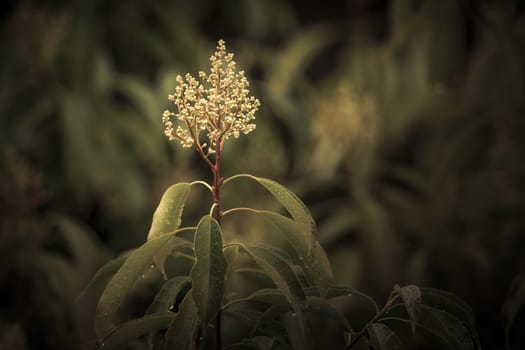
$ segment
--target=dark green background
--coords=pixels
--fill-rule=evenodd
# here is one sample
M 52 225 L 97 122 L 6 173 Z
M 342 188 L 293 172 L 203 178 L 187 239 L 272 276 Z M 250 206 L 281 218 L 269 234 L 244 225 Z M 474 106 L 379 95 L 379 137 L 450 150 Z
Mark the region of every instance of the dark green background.
M 75 299 L 103 261 L 145 241 L 154 208 L 165 188 L 178 181 L 210 180 L 210 175 L 195 153 L 165 139 L 161 118 L 176 75 L 206 69 L 218 39 L 222 37 L 251 82 L 253 94 L 262 102 L 255 132 L 227 145 L 224 155 L 225 176 L 245 172 L 275 179 L 296 192 L 306 202 L 319 224 L 320 240 L 332 261 L 337 284 L 350 284 L 382 300 L 395 283 L 431 286 L 454 292 L 470 304 L 475 313 L 484 349 L 503 349 L 506 326 L 513 349 L 524 347 L 523 328 L 525 221 L 525 7 L 522 1 L 426 0 L 367 1 L 361 0 L 304 2 L 271 0 L 113 1 L 2 1 L 0 35 L 0 214 L 0 349 L 89 349 L 94 298 Z M 232 205 L 249 203 L 261 207 L 273 205 L 248 188 L 225 195 Z M 210 206 L 197 195 L 185 213 L 185 221 L 193 224 Z M 257 232 L 244 232 L 244 238 L 257 239 Z M 240 234 L 231 228 L 229 239 Z

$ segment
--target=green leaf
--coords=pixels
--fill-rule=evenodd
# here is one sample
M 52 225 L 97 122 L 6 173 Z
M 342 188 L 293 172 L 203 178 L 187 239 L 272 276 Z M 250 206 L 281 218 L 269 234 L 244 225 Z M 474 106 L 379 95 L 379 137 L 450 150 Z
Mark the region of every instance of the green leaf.
M 126 322 L 115 329 L 102 340 L 102 348 L 105 350 L 115 349 L 127 343 L 131 340 L 135 339 L 155 331 L 166 329 L 170 323 L 174 318 L 175 314 L 170 312 L 163 312 L 144 316 L 144 317 Z
M 233 303 L 248 301 L 255 301 L 269 304 L 281 307 L 282 308 L 290 308 L 291 306 L 289 301 L 284 295 L 280 289 L 274 288 L 263 288 L 257 290 L 249 295 L 249 296 L 237 299 L 232 302 Z
M 347 296 L 349 297 L 355 295 L 361 295 L 362 293 L 351 287 L 341 286 L 330 286 L 327 291 L 325 298 L 329 299 L 343 296 Z M 306 295 L 311 296 L 315 296 L 319 295 L 319 291 L 318 291 L 317 287 L 310 287 L 306 289 L 305 290 Z
M 343 314 L 327 301 L 326 299 L 315 296 L 308 296 L 306 301 L 307 311 L 311 313 L 314 313 L 325 316 L 332 320 L 337 320 L 344 326 L 346 330 L 352 330 L 352 328 Z
M 180 227 L 182 214 L 186 199 L 192 184 L 183 182 L 184 183 L 178 183 L 168 188 L 163 195 L 158 206 L 154 212 L 152 224 L 147 237 L 147 241 L 160 235 L 172 232 L 176 230 Z
M 255 324 L 250 332 L 250 336 L 255 336 L 256 333 L 260 332 L 268 334 L 265 330 L 267 325 L 271 325 L 271 328 L 274 329 L 276 328 L 276 322 L 280 324 L 280 322 L 276 319 L 280 318 L 283 313 L 289 310 L 276 306 L 271 306 L 264 311 L 264 312 L 260 314 Z
M 473 312 L 469 305 L 457 296 L 449 292 L 437 289 L 427 287 L 423 287 L 421 290 L 423 303 L 434 308 L 438 308 L 451 314 L 466 324 L 472 333 L 474 339 L 479 343 L 479 337 L 477 333 L 475 320 Z
M 234 303 L 248 301 L 255 301 L 269 304 L 278 307 L 283 310 L 289 310 L 291 306 L 287 299 L 279 289 L 271 288 L 265 288 L 256 291 L 244 298 L 240 298 L 234 301 Z M 351 327 L 344 316 L 334 307 L 328 303 L 326 299 L 315 296 L 307 296 L 305 300 L 305 311 L 322 315 L 327 316 L 331 319 L 338 319 L 346 329 L 351 330 Z
M 479 336 L 476 327 L 476 322 L 474 318 L 474 313 L 468 304 L 463 301 L 457 295 L 438 289 L 426 287 L 422 287 L 421 292 L 424 305 L 425 304 L 447 312 L 466 324 L 472 334 L 473 339 L 479 347 Z
M 269 276 L 263 271 L 259 268 L 240 267 L 234 270 L 233 273 L 246 278 L 251 285 L 255 285 L 261 288 L 270 288 L 275 286 L 275 285 Z
M 197 307 L 190 292 L 188 292 L 180 305 L 179 310 L 166 332 L 166 350 L 178 350 L 195 349 L 195 338 L 198 322 Z
M 240 245 L 269 276 L 286 298 L 294 310 L 301 324 L 304 332 L 306 323 L 302 311 L 305 301 L 305 294 L 298 278 L 289 263 L 278 254 L 268 247 L 258 245 L 242 244 Z
M 413 335 L 415 335 L 416 325 L 418 318 L 419 312 L 421 308 L 421 302 L 422 298 L 421 295 L 421 291 L 418 286 L 412 285 L 408 285 L 400 288 L 400 287 L 396 285 L 396 291 L 401 297 L 405 306 L 410 319 L 412 330 Z
M 102 337 L 109 333 L 120 322 L 119 309 L 124 301 L 128 291 L 131 290 L 137 279 L 143 274 L 146 269 L 152 262 L 155 255 L 159 250 L 168 240 L 172 235 L 168 234 L 152 239 L 141 246 L 131 253 L 122 266 L 108 283 L 97 305 L 95 317 L 95 330 L 98 337 Z
M 170 311 L 172 306 L 176 303 L 177 299 L 180 299 L 180 294 L 185 295 L 191 287 L 191 282 L 189 277 L 185 276 L 178 276 L 173 278 L 166 281 L 163 285 L 146 311 L 145 315 L 161 312 L 165 312 Z
M 283 323 L 289 338 L 290 344 L 292 349 L 297 349 L 306 350 L 311 349 L 312 340 L 310 336 L 310 332 L 306 332 L 302 324 L 298 319 L 298 314 L 296 313 L 286 312 L 282 317 Z
M 312 234 L 306 231 L 296 222 L 286 217 L 276 213 L 268 211 L 254 211 L 261 215 L 284 235 L 290 244 L 295 250 L 306 272 L 307 277 L 310 283 L 319 287 L 320 296 L 325 296 L 333 276 L 330 264 L 325 252 Z
M 476 349 L 472 337 L 470 330 L 458 319 L 450 313 L 422 304 L 418 320 L 418 327 L 422 328 L 443 342 L 447 349 L 470 350 Z
M 400 350 L 404 349 L 403 345 L 397 334 L 392 331 L 389 327 L 383 324 L 379 323 L 372 323 L 367 326 L 367 330 L 369 337 L 370 342 L 374 350 Z
M 154 263 L 158 270 L 161 272 L 165 279 L 169 278 L 168 277 L 165 270 L 165 261 L 167 257 L 171 255 L 177 250 L 181 248 L 187 248 L 192 249 L 193 247 L 192 243 L 189 241 L 180 237 L 173 236 L 160 250 L 154 257 Z
M 242 177 L 247 177 L 256 181 L 270 192 L 292 216 L 293 220 L 272 212 L 253 210 L 264 216 L 264 218 L 281 231 L 303 261 L 304 266 L 311 283 L 318 285 L 321 296 L 325 295 L 328 287 L 333 277 L 330 263 L 325 252 L 315 237 L 317 233 L 316 225 L 308 209 L 302 201 L 292 192 L 275 181 L 246 174 L 242 174 L 231 178 Z
M 78 298 L 80 298 L 87 294 L 94 289 L 96 291 L 104 288 L 113 276 L 121 267 L 132 251 L 128 251 L 113 259 L 109 261 L 100 268 L 90 282 L 79 295 Z
M 202 218 L 197 227 L 194 242 L 194 246 L 196 262 L 190 274 L 192 282 L 192 291 L 194 300 L 197 306 L 199 316 L 203 329 L 204 342 L 212 338 L 215 333 L 214 330 L 217 315 L 221 307 L 223 294 L 225 273 L 226 273 L 226 260 L 223 253 L 222 233 L 218 222 L 208 215 Z
M 292 192 L 285 187 L 272 180 L 253 176 L 248 174 L 241 174 L 231 178 L 230 179 L 241 177 L 247 177 L 256 181 L 268 190 L 284 207 L 290 214 L 295 221 L 307 232 L 311 234 L 316 234 L 317 230 L 315 223 L 309 211 L 303 202 Z

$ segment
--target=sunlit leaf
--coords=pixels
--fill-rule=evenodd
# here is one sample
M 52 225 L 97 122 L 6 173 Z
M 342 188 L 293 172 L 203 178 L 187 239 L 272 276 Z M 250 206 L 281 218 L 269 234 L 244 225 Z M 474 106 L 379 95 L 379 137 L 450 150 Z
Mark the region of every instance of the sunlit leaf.
M 302 310 L 305 300 L 305 296 L 304 291 L 297 276 L 295 274 L 292 268 L 287 261 L 277 254 L 271 249 L 263 246 L 246 244 L 241 244 L 242 247 L 254 260 L 272 279 L 276 285 L 286 298 L 294 310 L 300 323 L 303 325 L 303 332 L 304 328 L 305 322 Z
M 232 178 L 246 177 L 255 180 L 269 191 L 283 206 L 290 214 L 295 221 L 303 228 L 305 232 L 312 234 L 316 234 L 317 230 L 315 223 L 309 211 L 303 202 L 292 192 L 285 187 L 272 180 L 253 176 L 248 174 L 244 174 L 238 175 Z M 309 246 L 311 250 L 311 242 Z
M 168 188 L 163 195 L 158 206 L 154 212 L 152 224 L 147 237 L 148 240 L 167 233 L 172 232 L 179 228 L 181 221 L 182 213 L 189 190 L 192 184 L 183 182 L 184 183 L 178 183 Z
M 403 287 L 396 286 L 396 291 L 401 297 L 405 306 L 410 319 L 412 329 L 412 333 L 415 335 L 416 328 L 416 324 L 418 319 L 419 312 L 421 308 L 421 291 L 418 286 L 412 285 L 408 285 Z
M 377 323 L 372 323 L 367 326 L 367 330 L 369 337 L 370 342 L 374 350 L 400 350 L 404 349 L 403 345 L 397 334 L 392 331 L 389 327 L 383 324 Z
M 172 235 L 168 234 L 152 239 L 141 246 L 131 253 L 122 266 L 108 283 L 97 305 L 95 319 L 95 328 L 97 336 L 103 337 L 116 326 L 117 326 L 120 320 L 119 313 L 119 309 L 124 301 L 127 294 L 132 288 L 136 281 L 152 263 L 154 256 Z
M 163 285 L 146 311 L 145 315 L 161 312 L 165 312 L 170 311 L 175 302 L 191 288 L 191 282 L 189 277 L 185 276 L 177 276 L 166 281 Z
M 124 323 L 118 327 L 102 340 L 102 348 L 106 350 L 116 349 L 132 340 L 158 330 L 166 329 L 170 323 L 174 318 L 175 314 L 170 312 L 164 312 L 160 313 L 156 313 L 145 316 L 141 318 L 132 320 Z
M 226 260 L 223 253 L 222 233 L 218 222 L 208 215 L 201 219 L 197 227 L 194 244 L 196 262 L 190 274 L 192 283 L 192 291 L 194 300 L 196 304 L 203 331 L 204 342 L 210 341 L 213 336 L 217 315 L 221 307 L 226 269 Z
M 166 350 L 178 350 L 195 349 L 195 339 L 198 322 L 197 308 L 190 291 L 186 295 L 181 304 L 178 312 L 166 332 Z

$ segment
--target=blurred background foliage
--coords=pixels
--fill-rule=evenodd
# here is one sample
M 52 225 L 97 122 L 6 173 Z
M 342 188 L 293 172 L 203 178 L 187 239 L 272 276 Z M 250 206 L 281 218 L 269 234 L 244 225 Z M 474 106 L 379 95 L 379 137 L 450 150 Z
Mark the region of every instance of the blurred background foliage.
M 262 101 L 255 133 L 227 146 L 223 167 L 226 176 L 244 172 L 275 179 L 295 191 L 307 203 L 319 224 L 319 237 L 332 262 L 337 284 L 349 284 L 382 299 L 395 283 L 409 283 L 446 289 L 465 299 L 475 310 L 483 348 L 502 348 L 522 349 L 525 323 L 525 279 L 523 255 L 525 238 L 525 7 L 522 1 L 424 0 L 356 0 L 313 2 L 267 0 L 119 1 L 2 1 L 0 36 L 0 248 L 3 264 L 0 274 L 0 349 L 89 349 L 93 304 L 97 297 L 76 299 L 102 262 L 145 241 L 154 208 L 164 190 L 175 181 L 209 180 L 210 174 L 195 154 L 166 141 L 161 118 L 177 75 L 204 69 L 219 37 L 224 39 L 251 81 L 253 93 Z M 248 202 L 267 207 L 267 198 L 248 189 L 229 194 L 231 206 Z M 209 204 L 196 195 L 184 218 L 195 222 Z M 235 232 L 250 235 L 248 223 L 239 223 Z

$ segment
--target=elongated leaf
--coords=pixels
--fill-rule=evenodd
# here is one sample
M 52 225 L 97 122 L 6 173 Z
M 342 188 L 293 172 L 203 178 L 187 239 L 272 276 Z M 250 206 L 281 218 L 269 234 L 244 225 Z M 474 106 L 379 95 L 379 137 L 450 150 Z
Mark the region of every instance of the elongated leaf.
M 311 285 L 318 286 L 319 290 L 321 296 L 325 296 L 333 276 L 331 266 L 325 252 L 312 234 L 306 231 L 295 221 L 274 212 L 258 210 L 252 210 L 260 215 L 279 231 L 283 234 L 295 251 L 306 273 L 306 277 Z
M 472 337 L 470 330 L 459 320 L 454 316 L 447 312 L 433 308 L 423 304 L 421 307 L 420 314 L 418 320 L 418 327 L 422 328 L 443 342 L 447 349 L 470 350 L 476 349 Z
M 396 286 L 396 291 L 401 297 L 405 306 L 410 319 L 413 334 L 415 335 L 416 328 L 416 324 L 418 320 L 418 316 L 421 308 L 421 302 L 422 298 L 420 288 L 414 285 L 408 285 L 403 287 Z
M 379 323 L 372 323 L 367 326 L 367 331 L 369 336 L 370 342 L 374 350 L 400 350 L 404 349 L 403 345 L 397 334 L 392 331 L 389 327 L 383 324 Z
M 265 272 L 258 268 L 252 268 L 240 267 L 242 268 L 234 269 L 233 273 L 240 275 L 246 278 L 250 283 L 250 284 L 254 284 L 262 288 L 270 288 L 275 286 L 275 285 L 269 276 Z
M 319 288 L 320 296 L 323 297 L 328 293 L 329 286 L 332 281 L 333 277 L 331 266 L 325 251 L 317 240 L 314 240 L 312 249 L 311 253 L 306 261 L 305 268 L 307 272 L 310 277 L 315 283 Z
M 78 298 L 82 297 L 86 294 L 93 290 L 99 290 L 103 288 L 109 281 L 113 276 L 121 267 L 132 251 L 128 251 L 113 259 L 109 261 L 100 268 L 90 282 L 80 294 Z
M 184 295 L 189 290 L 191 286 L 191 282 L 189 277 L 185 276 L 177 276 L 165 282 L 155 297 L 153 301 L 146 311 L 145 315 L 161 312 L 165 312 L 170 311 L 175 302 L 179 299 L 181 294 Z
M 254 260 L 272 279 L 276 285 L 286 298 L 294 310 L 303 328 L 303 332 L 305 329 L 305 321 L 302 310 L 305 300 L 305 294 L 299 281 L 292 268 L 287 261 L 267 247 L 256 245 L 243 244 L 242 247 Z
M 286 312 L 282 317 L 283 321 L 290 343 L 292 349 L 308 350 L 312 348 L 312 339 L 310 339 L 310 332 L 306 332 L 298 318 L 298 314 L 291 312 Z
M 146 269 L 152 262 L 155 255 L 171 236 L 168 234 L 152 239 L 133 251 L 107 285 L 97 305 L 95 319 L 95 329 L 98 337 L 103 337 L 111 331 L 119 322 L 119 309 L 125 299 L 127 292 L 131 289 L 138 278 L 143 274 Z
M 291 306 L 287 299 L 279 289 L 273 288 L 265 288 L 256 291 L 244 298 L 239 298 L 234 302 L 255 301 L 265 303 L 278 307 L 283 310 L 290 310 Z M 338 319 L 346 329 L 351 330 L 351 327 L 344 316 L 334 307 L 328 303 L 326 299 L 315 296 L 307 296 L 305 302 L 305 311 L 322 315 L 327 316 L 331 319 Z
M 203 338 L 211 337 L 216 333 L 212 330 L 215 326 L 217 315 L 221 307 L 226 269 L 226 260 L 223 254 L 222 234 L 219 223 L 208 215 L 201 219 L 196 230 L 194 246 L 196 262 L 190 274 L 192 282 L 192 291 L 194 300 L 197 306 L 199 316 L 203 329 Z M 203 339 L 205 343 L 209 339 Z
M 276 182 L 275 181 L 246 174 L 242 174 L 235 177 L 247 177 L 256 181 L 264 187 L 282 204 L 292 217 L 304 230 L 306 232 L 313 234 L 317 234 L 317 229 L 314 221 L 309 211 L 303 202 L 292 192 L 285 187 Z
M 449 292 L 437 289 L 427 287 L 423 287 L 421 290 L 423 303 L 434 308 L 438 308 L 451 314 L 466 324 L 472 332 L 473 336 L 479 344 L 479 337 L 477 334 L 476 325 L 473 312 L 469 305 L 467 304 L 457 296 Z
M 246 297 L 240 298 L 235 300 L 234 303 L 249 301 L 255 301 L 269 304 L 281 307 L 282 308 L 291 308 L 290 302 L 288 300 L 282 292 L 282 291 L 276 288 L 264 288 L 255 291 Z
M 362 293 L 351 287 L 341 286 L 330 286 L 325 297 L 325 298 L 329 299 L 344 296 L 348 296 L 361 295 Z M 305 294 L 308 296 L 315 296 L 319 295 L 319 291 L 318 291 L 317 287 L 310 287 L 306 289 L 305 290 Z
M 180 305 L 179 311 L 171 323 L 166 333 L 166 350 L 179 350 L 194 349 L 195 345 L 195 338 L 198 322 L 197 307 L 190 292 L 188 292 Z
M 102 348 L 105 350 L 115 349 L 125 344 L 134 339 L 136 339 L 149 333 L 167 328 L 174 318 L 175 314 L 170 312 L 163 312 L 144 316 L 144 317 L 126 322 L 121 325 L 104 338 L 102 342 Z
M 152 224 L 147 237 L 148 240 L 152 239 L 160 235 L 172 232 L 179 228 L 181 221 L 182 213 L 189 190 L 192 184 L 183 182 L 184 183 L 178 183 L 168 188 L 163 195 L 158 206 L 154 212 Z
M 306 310 L 310 313 L 314 313 L 325 316 L 332 320 L 337 320 L 344 326 L 346 330 L 352 331 L 353 330 L 351 326 L 343 314 L 328 302 L 325 298 L 321 298 L 316 296 L 308 296 L 306 300 Z
M 154 257 L 154 263 L 158 270 L 161 272 L 165 279 L 169 278 L 168 277 L 165 270 L 165 262 L 167 257 L 171 255 L 175 251 L 184 248 L 192 249 L 193 246 L 191 242 L 187 240 L 176 236 L 172 236 L 168 241 L 160 250 Z

